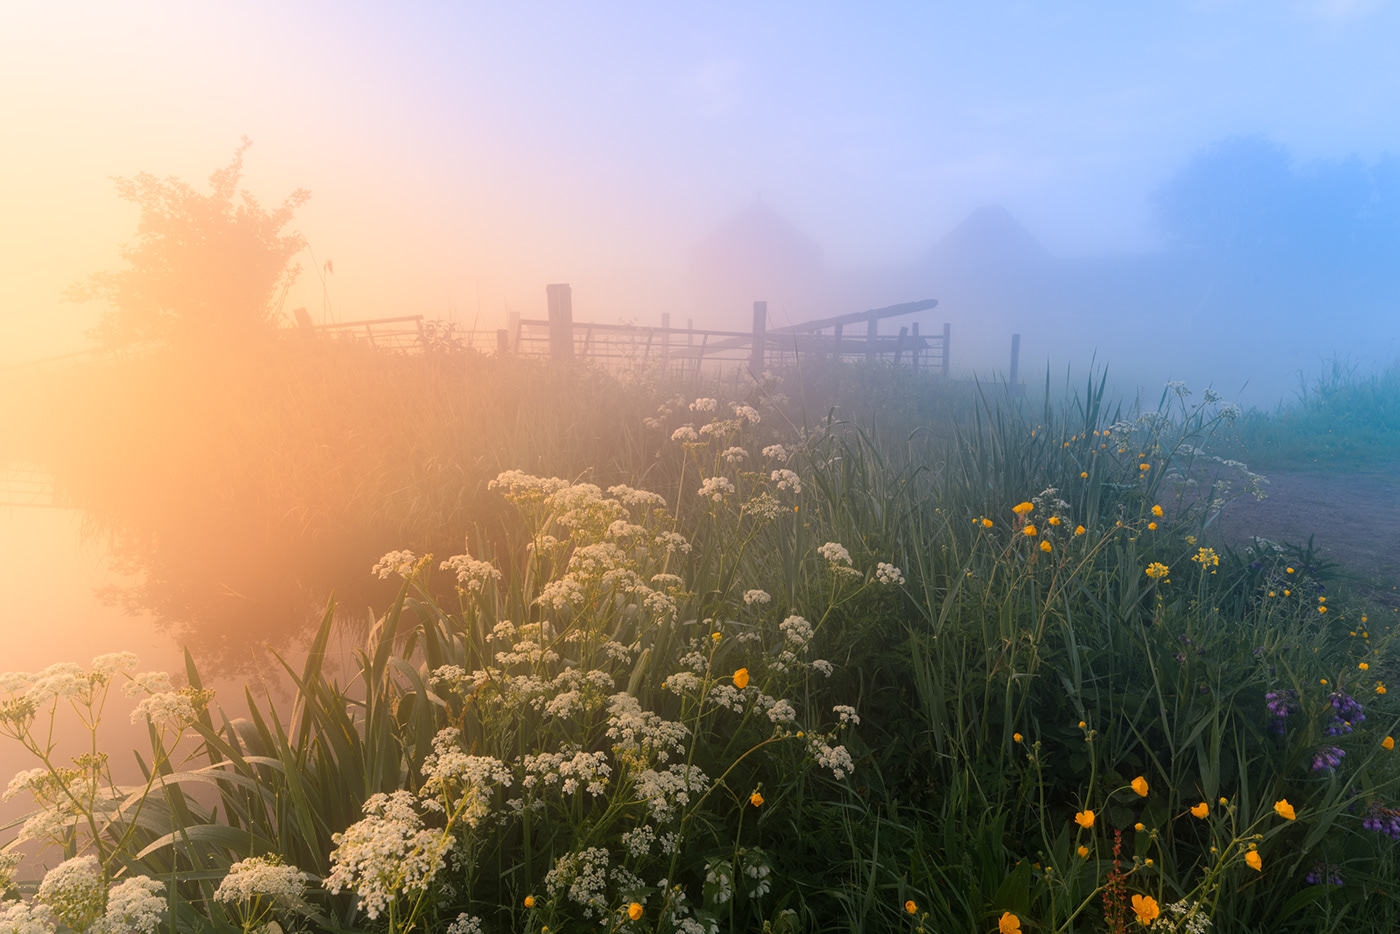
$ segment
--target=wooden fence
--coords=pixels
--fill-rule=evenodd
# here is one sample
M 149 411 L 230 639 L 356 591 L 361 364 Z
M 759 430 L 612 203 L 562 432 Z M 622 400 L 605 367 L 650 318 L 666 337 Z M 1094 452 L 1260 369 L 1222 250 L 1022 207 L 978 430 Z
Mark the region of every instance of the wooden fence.
M 803 359 L 884 360 L 899 364 L 932 367 L 945 376 L 949 373 L 950 327 L 945 323 L 941 334 L 921 334 L 918 322 L 900 328 L 898 334 L 879 334 L 879 321 L 936 308 L 936 299 L 912 302 L 769 329 L 766 302 L 754 302 L 751 331 L 696 329 L 689 320 L 685 327 L 673 327 L 668 313 L 662 313 L 660 327 L 573 321 L 570 288 L 566 283 L 547 286 L 548 319 L 527 319 L 511 314 L 508 327 L 497 331 L 497 352 L 566 360 L 580 358 L 609 365 L 653 365 L 665 369 L 699 373 L 702 366 L 745 366 L 753 372 L 790 365 Z M 846 332 L 848 325 L 855 329 L 864 324 L 864 334 Z

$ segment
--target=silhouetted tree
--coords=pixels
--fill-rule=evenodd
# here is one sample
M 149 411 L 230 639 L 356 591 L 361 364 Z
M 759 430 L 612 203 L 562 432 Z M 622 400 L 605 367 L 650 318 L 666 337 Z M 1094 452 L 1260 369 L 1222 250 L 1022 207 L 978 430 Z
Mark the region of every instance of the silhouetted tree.
M 69 290 L 73 300 L 103 299 L 111 305 L 91 335 L 106 345 L 120 345 L 143 341 L 173 344 L 245 342 L 276 327 L 285 295 L 301 269 L 292 261 L 305 244 L 300 234 L 282 232 L 296 211 L 309 197 L 309 192 L 297 188 L 277 209 L 264 209 L 249 192 L 237 189 L 249 143 L 245 136 L 229 165 L 210 174 L 210 193 L 203 194 L 177 178 L 159 179 L 147 173 L 115 180 L 119 196 L 141 207 L 136 239 L 120 250 L 127 268 L 94 274 Z
M 1316 270 L 1347 271 L 1367 277 L 1389 272 L 1389 267 L 1400 255 L 1400 160 L 1388 156 L 1370 165 L 1355 155 L 1340 159 L 1297 163 L 1286 148 L 1257 135 L 1219 141 L 1199 153 L 1154 194 L 1158 222 L 1180 245 L 1214 251 L 1231 260 L 1281 262 Z

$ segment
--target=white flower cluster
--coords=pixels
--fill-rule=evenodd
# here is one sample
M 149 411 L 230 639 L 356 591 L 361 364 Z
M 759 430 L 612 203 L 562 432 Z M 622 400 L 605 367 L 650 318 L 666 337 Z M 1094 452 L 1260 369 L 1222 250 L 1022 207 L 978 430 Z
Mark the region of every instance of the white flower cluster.
M 718 400 L 707 397 L 701 397 L 692 402 L 689 407 L 692 412 L 715 413 L 718 409 Z
M 798 648 L 804 647 L 813 638 L 814 630 L 810 623 L 802 617 L 797 615 L 790 615 L 779 624 L 779 629 L 783 634 L 786 641 L 791 643 Z
M 643 709 L 635 696 L 621 691 L 609 700 L 607 737 L 612 741 L 614 754 L 619 760 L 640 769 L 654 762 L 665 763 L 673 756 L 684 755 L 685 740 L 690 734 L 689 728 L 680 722 L 664 720 L 657 713 Z
M 743 596 L 744 603 L 749 606 L 760 605 L 766 606 L 772 602 L 772 596 L 765 591 L 760 589 L 750 589 L 745 592 Z
M 490 813 L 490 800 L 494 785 L 510 787 L 514 776 L 504 762 L 491 757 L 468 755 L 459 747 L 460 731 L 454 727 L 438 731 L 433 740 L 434 752 L 425 757 L 422 769 L 425 780 L 423 790 L 433 796 L 422 799 L 424 807 L 437 811 L 457 808 L 468 825 L 473 828 Z
M 331 853 L 332 871 L 323 882 L 327 890 L 336 895 L 346 887 L 356 892 L 368 917 L 375 920 L 401 894 L 425 891 L 445 862 L 445 856 L 455 841 L 450 833 L 425 829 L 413 794 L 398 790 L 391 795 L 376 793 L 362 806 L 366 817 L 331 838 L 338 848 Z
M 482 919 L 462 912 L 455 921 L 447 927 L 446 934 L 483 934 Z
M 724 451 L 721 456 L 726 463 L 735 464 L 739 463 L 748 457 L 748 452 L 744 448 L 737 446 L 731 446 Z
M 855 571 L 849 551 L 841 544 L 834 542 L 827 542 L 818 548 L 819 555 L 827 561 L 834 572 L 841 576 L 858 576 L 859 572 Z
M 557 859 L 555 865 L 545 876 L 545 886 L 551 897 L 556 898 L 563 895 L 584 908 L 584 917 L 591 917 L 595 912 L 601 917 L 606 911 L 606 889 L 609 860 L 608 850 L 598 847 L 589 847 L 580 852 L 565 854 Z
M 252 857 L 234 863 L 214 893 L 215 900 L 222 902 L 249 905 L 257 899 L 266 899 L 282 907 L 303 909 L 306 884 L 310 877 L 295 866 L 283 864 L 273 857 Z
M 783 468 L 771 471 L 771 480 L 775 482 L 778 489 L 790 491 L 794 494 L 800 494 L 803 488 L 798 474 L 790 469 Z
M 733 408 L 734 414 L 737 418 L 752 424 L 758 424 L 761 420 L 759 412 L 749 405 L 736 404 Z
M 54 919 L 46 906 L 38 902 L 27 903 L 20 901 L 9 902 L 7 907 L 0 911 L 0 931 L 4 934 L 53 934 L 55 927 Z
M 776 460 L 785 461 L 789 460 L 791 456 L 791 452 L 782 444 L 773 444 L 763 448 L 762 452 L 764 457 Z
M 4 793 L 0 796 L 0 800 L 8 801 L 18 794 L 27 791 L 36 796 L 46 787 L 51 773 L 47 768 L 40 767 L 23 771 L 18 773 L 13 777 Z
M 844 745 L 828 746 L 825 741 L 818 737 L 809 735 L 809 751 L 819 766 L 831 769 L 834 775 L 838 780 L 843 778 L 849 773 L 854 771 L 854 763 Z
M 104 916 L 88 930 L 93 934 L 130 934 L 135 931 L 141 934 L 153 934 L 161 924 L 166 907 L 166 901 L 163 895 L 165 884 L 145 876 L 134 876 L 124 880 L 109 890 Z
M 601 795 L 606 789 L 612 771 L 605 752 L 584 752 L 575 747 L 558 753 L 545 753 L 524 756 L 524 765 L 526 776 L 522 784 L 527 788 L 532 788 L 541 783 L 547 787 L 558 786 L 562 793 L 569 794 L 582 790 L 593 796 Z
M 84 931 L 102 916 L 105 908 L 105 890 L 101 870 L 96 857 L 88 854 L 69 859 L 50 870 L 40 884 L 36 897 L 37 901 L 47 906 L 61 922 L 74 931 Z
M 646 769 L 634 774 L 633 780 L 637 797 L 647 805 L 656 821 L 663 822 L 679 817 L 680 813 L 691 801 L 692 795 L 703 793 L 709 788 L 709 779 L 699 767 L 673 763 L 666 771 Z
M 686 425 L 676 429 L 671 436 L 672 441 L 683 443 L 694 443 L 698 441 L 699 436 L 692 425 Z
M 489 562 L 472 558 L 468 553 L 451 557 L 440 564 L 440 569 L 454 572 L 459 586 L 464 592 L 471 593 L 478 591 L 489 581 L 499 582 L 502 578 L 502 573 Z
M 702 497 L 708 498 L 716 502 L 722 502 L 726 495 L 736 492 L 736 486 L 725 476 L 706 477 L 697 493 Z
M 838 705 L 833 708 L 833 712 L 837 713 L 842 724 L 846 724 L 859 725 L 861 721 L 854 707 L 846 705 Z
M 901 585 L 905 583 L 905 579 L 902 574 L 901 570 L 897 567 L 891 564 L 883 562 L 877 563 L 875 578 L 882 584 L 889 585 Z
M 401 577 L 408 578 L 412 573 L 417 563 L 417 556 L 411 551 L 399 550 L 386 553 L 371 569 L 371 573 L 377 575 L 379 579 L 386 579 L 393 574 L 397 574 Z

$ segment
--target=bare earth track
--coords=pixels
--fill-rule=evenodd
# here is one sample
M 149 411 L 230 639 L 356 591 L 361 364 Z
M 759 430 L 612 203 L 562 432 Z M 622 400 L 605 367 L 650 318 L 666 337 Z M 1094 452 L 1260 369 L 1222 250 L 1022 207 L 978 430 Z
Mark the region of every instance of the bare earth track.
M 1400 583 L 1400 465 L 1392 463 L 1361 471 L 1335 472 L 1263 472 L 1269 481 L 1265 500 L 1244 496 L 1228 504 L 1221 518 L 1218 534 L 1226 544 L 1247 544 L 1254 535 L 1274 542 L 1305 545 L 1311 535 L 1320 557 L 1336 562 L 1380 599 L 1395 603 Z

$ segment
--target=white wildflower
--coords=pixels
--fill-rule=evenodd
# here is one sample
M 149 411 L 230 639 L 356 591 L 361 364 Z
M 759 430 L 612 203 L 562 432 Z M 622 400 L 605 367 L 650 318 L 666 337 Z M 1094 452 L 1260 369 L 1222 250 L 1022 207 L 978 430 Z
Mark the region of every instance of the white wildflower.
M 483 930 L 481 918 L 464 913 L 460 913 L 455 921 L 447 927 L 446 934 L 482 934 Z
M 786 640 L 798 647 L 806 645 L 813 638 L 814 630 L 810 623 L 800 616 L 791 615 L 778 625 Z
M 50 774 L 49 769 L 42 767 L 36 768 L 19 772 L 12 778 L 7 788 L 0 799 L 7 801 L 21 792 L 28 791 L 35 795 L 40 787 L 45 784 Z
M 786 699 L 778 699 L 768 711 L 767 715 L 774 724 L 790 723 L 796 720 L 796 712 L 789 701 Z
M 771 603 L 772 597 L 765 591 L 760 589 L 752 589 L 746 591 L 743 596 L 744 603 L 749 606 L 760 605 L 767 605 Z
M 849 551 L 841 544 L 834 542 L 827 542 L 818 548 L 818 554 L 834 566 L 840 565 L 851 566 L 852 560 Z
M 688 443 L 693 443 L 698 441 L 699 436 L 692 425 L 686 425 L 676 429 L 672 434 L 670 439 L 675 442 Z
M 100 655 L 93 658 L 91 667 L 95 674 L 109 677 L 118 671 L 135 669 L 139 664 L 137 654 L 127 651 Z
M 716 412 L 718 408 L 718 402 L 715 398 L 701 397 L 692 402 L 689 407 L 691 411 L 697 412 L 710 413 Z
M 40 885 L 36 897 L 37 901 L 47 906 L 60 921 L 74 931 L 83 932 L 103 914 L 106 893 L 99 864 L 95 856 L 83 855 L 69 859 L 48 871 Z
M 762 452 L 764 457 L 782 461 L 787 461 L 793 455 L 783 444 L 773 444 L 763 448 Z
M 825 676 L 829 678 L 832 674 L 834 669 L 832 664 L 828 661 L 823 659 L 815 659 L 811 664 L 813 669 L 820 672 Z
M 735 405 L 733 409 L 735 417 L 753 424 L 758 424 L 761 420 L 760 415 L 757 410 L 750 406 L 746 405 Z
M 472 558 L 468 553 L 452 557 L 440 563 L 440 569 L 455 572 L 459 588 L 469 593 L 478 591 L 489 581 L 502 581 L 502 573 L 489 562 Z
M 826 745 L 824 741 L 816 737 L 809 736 L 809 750 L 818 765 L 831 769 L 838 781 L 854 770 L 853 760 L 843 745 L 832 747 Z
M 749 456 L 747 451 L 743 448 L 738 446 L 731 446 L 722 453 L 722 457 L 726 463 L 736 464 L 741 462 Z
M 833 708 L 833 712 L 837 713 L 842 723 L 845 724 L 859 725 L 860 719 L 854 707 L 846 705 L 838 705 Z
M 405 790 L 390 794 L 376 793 L 362 806 L 366 817 L 331 838 L 338 848 L 331 853 L 332 870 L 323 883 L 333 895 L 348 887 L 358 894 L 368 917 L 375 920 L 401 894 L 425 891 L 445 862 L 445 856 L 455 842 L 453 836 L 441 831 L 425 829 L 414 796 Z
M 698 495 L 709 498 L 716 502 L 722 502 L 725 495 L 736 492 L 736 487 L 728 478 L 721 476 L 707 478 L 703 481 L 702 486 L 698 491 Z
M 138 723 L 148 718 L 157 726 L 179 726 L 192 722 L 196 717 L 197 713 L 190 694 L 184 691 L 173 691 L 151 695 L 141 700 L 130 715 L 131 723 Z
M 788 490 L 795 494 L 800 494 L 803 488 L 798 474 L 790 469 L 783 468 L 771 471 L 771 479 L 776 483 L 778 490 Z
M 251 903 L 257 899 L 266 899 L 284 907 L 301 907 L 310 876 L 293 865 L 282 864 L 274 857 L 252 857 L 234 863 L 214 893 L 215 900 L 230 903 Z
M 27 903 L 19 901 L 0 904 L 0 934 L 54 934 L 55 924 L 51 913 L 45 904 L 37 902 Z
M 159 671 L 136 673 L 123 687 L 124 694 L 129 697 L 133 697 L 143 694 L 155 694 L 173 692 L 175 688 L 168 673 Z
M 417 558 L 413 552 L 405 550 L 387 552 L 371 569 L 371 573 L 376 574 L 379 579 L 386 579 L 395 573 L 406 579 L 411 575 L 417 563 Z
M 165 884 L 145 876 L 131 876 L 109 890 L 104 916 L 89 930 L 94 934 L 153 934 L 161 924 L 167 901 L 162 895 L 165 889 Z
M 881 562 L 877 564 L 876 573 L 876 579 L 881 583 L 887 585 L 901 585 L 905 583 L 905 580 L 900 569 L 892 564 Z

